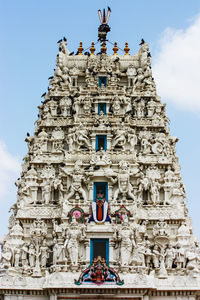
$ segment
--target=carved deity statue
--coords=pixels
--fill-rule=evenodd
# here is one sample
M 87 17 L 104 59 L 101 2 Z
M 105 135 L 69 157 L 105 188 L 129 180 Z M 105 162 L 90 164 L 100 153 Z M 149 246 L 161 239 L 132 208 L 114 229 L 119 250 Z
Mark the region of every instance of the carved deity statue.
M 121 161 L 121 163 L 119 165 L 119 173 L 115 174 L 112 175 L 116 176 L 115 180 L 112 176 L 108 176 L 108 178 L 110 178 L 113 184 L 117 182 L 118 184 L 117 188 L 114 194 L 113 200 L 116 201 L 117 201 L 119 194 L 122 194 L 123 199 L 125 199 L 127 195 L 128 196 L 133 200 L 135 201 L 136 199 L 135 195 L 133 193 L 133 188 L 130 182 L 130 177 L 136 174 L 131 172 L 127 162 L 123 161 Z
M 79 194 L 82 196 L 85 202 L 87 201 L 87 198 L 86 193 L 82 186 L 82 184 L 86 179 L 85 175 L 83 173 L 80 168 L 79 164 L 77 163 L 74 168 L 73 172 L 69 172 L 62 168 L 62 171 L 67 175 L 71 177 L 72 181 L 71 186 L 70 184 L 69 192 L 65 199 L 65 202 L 67 202 L 74 194 L 76 198 L 79 198 Z
M 79 242 L 84 238 L 84 233 L 76 220 L 75 216 L 73 216 L 72 219 L 72 221 L 68 230 L 67 231 L 67 235 L 64 247 L 67 247 L 71 263 L 73 267 L 77 267 L 78 265 L 79 246 Z
M 117 145 L 121 147 L 122 147 L 123 150 L 125 150 L 126 138 L 126 133 L 124 128 L 120 129 L 117 129 L 115 133 L 115 136 L 112 142 L 112 148 L 114 149 Z
M 129 266 L 132 252 L 135 246 L 134 234 L 133 230 L 127 222 L 123 222 L 123 223 L 120 229 L 119 227 L 118 234 L 118 240 L 120 243 L 120 262 L 122 267 L 125 266 Z

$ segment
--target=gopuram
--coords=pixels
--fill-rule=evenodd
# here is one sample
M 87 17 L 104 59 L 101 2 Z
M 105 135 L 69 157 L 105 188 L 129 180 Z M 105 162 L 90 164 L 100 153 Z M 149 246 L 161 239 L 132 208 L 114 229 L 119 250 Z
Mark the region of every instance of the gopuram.
M 28 152 L 24 158 L 21 175 L 16 182 L 17 190 L 17 200 L 10 209 L 9 232 L 1 242 L 2 250 L 0 264 L 0 300 L 45 300 L 114 299 L 149 300 L 162 299 L 191 300 L 200 299 L 200 254 L 198 241 L 193 234 L 192 226 L 186 205 L 186 194 L 180 171 L 180 167 L 175 148 L 177 137 L 170 135 L 169 122 L 165 112 L 165 106 L 156 92 L 156 86 L 152 75 L 150 54 L 148 45 L 142 38 L 139 51 L 131 56 L 127 41 L 122 55 L 118 55 L 119 49 L 115 41 L 112 55 L 107 54 L 110 8 L 107 13 L 99 11 L 100 23 L 98 33 L 98 43 L 91 44 L 89 51 L 84 50 L 81 42 L 76 54 L 68 52 L 66 38 L 59 41 L 59 47 L 54 74 L 49 80 L 48 92 L 44 93 L 42 103 L 38 106 L 39 112 L 34 134 L 26 137 Z M 101 52 L 95 53 L 99 42 Z

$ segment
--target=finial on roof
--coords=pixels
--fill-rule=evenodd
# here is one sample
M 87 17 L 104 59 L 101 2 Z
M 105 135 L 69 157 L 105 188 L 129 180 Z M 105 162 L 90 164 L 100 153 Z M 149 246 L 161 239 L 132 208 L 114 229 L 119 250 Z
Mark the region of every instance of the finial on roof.
M 125 46 L 124 51 L 125 51 L 125 55 L 129 55 L 130 48 L 128 46 L 128 42 L 125 42 Z
M 106 46 L 106 42 L 104 41 L 103 41 L 101 49 L 101 53 L 104 54 L 106 54 L 106 50 L 107 50 Z
M 82 53 L 84 49 L 83 49 L 82 45 L 82 41 L 81 41 L 78 49 L 78 53 L 79 51 L 78 55 L 84 55 Z
M 117 55 L 117 51 L 120 49 L 117 47 L 117 42 L 114 43 L 113 51 L 114 51 L 113 55 Z
M 93 41 L 90 48 L 91 55 L 96 55 L 94 53 L 96 49 L 95 50 L 94 43 Z
M 105 9 L 103 9 L 103 16 L 101 11 L 99 8 L 98 13 L 101 24 L 98 29 L 98 40 L 101 41 L 106 41 L 107 34 L 110 30 L 111 29 L 109 25 L 108 24 L 109 19 L 111 11 L 110 7 L 108 7 L 107 14 L 106 16 Z

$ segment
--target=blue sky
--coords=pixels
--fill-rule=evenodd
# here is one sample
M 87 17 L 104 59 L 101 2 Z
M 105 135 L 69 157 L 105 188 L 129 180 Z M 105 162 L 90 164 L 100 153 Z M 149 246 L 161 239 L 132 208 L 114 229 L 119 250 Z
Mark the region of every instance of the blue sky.
M 117 41 L 120 47 L 124 49 L 124 44 L 127 40 L 133 55 L 138 49 L 141 38 L 148 42 L 150 46 L 152 57 L 153 70 L 162 102 L 167 102 L 167 114 L 171 120 L 171 134 L 179 137 L 177 151 L 182 167 L 182 173 L 187 192 L 189 213 L 193 221 L 195 234 L 200 238 L 200 221 L 199 180 L 200 160 L 199 156 L 200 140 L 199 136 L 200 126 L 200 92 L 199 88 L 200 48 L 200 1 L 190 0 L 150 0 L 137 1 L 133 0 L 94 1 L 42 0 L 17 0 L 0 0 L 0 7 L 0 145 L 0 215 L 1 221 L 0 236 L 7 232 L 8 218 L 8 209 L 16 200 L 14 182 L 19 171 L 19 163 L 28 150 L 24 141 L 27 132 L 33 133 L 34 125 L 37 115 L 37 108 L 41 100 L 40 96 L 46 91 L 48 84 L 48 77 L 53 74 L 57 52 L 57 41 L 65 35 L 68 40 L 68 47 L 70 51 L 76 51 L 81 40 L 85 48 L 90 46 L 91 42 L 97 40 L 97 29 L 99 25 L 97 10 L 109 6 L 113 9 L 110 20 L 111 32 L 107 35 L 111 42 Z

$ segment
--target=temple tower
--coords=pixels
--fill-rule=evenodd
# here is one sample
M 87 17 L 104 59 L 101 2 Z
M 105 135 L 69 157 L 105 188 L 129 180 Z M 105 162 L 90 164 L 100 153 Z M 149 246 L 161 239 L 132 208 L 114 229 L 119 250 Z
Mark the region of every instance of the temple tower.
M 198 299 L 200 291 L 200 255 L 198 242 L 194 236 L 185 201 L 186 196 L 175 146 L 178 138 L 170 135 L 169 122 L 165 112 L 165 105 L 157 94 L 151 68 L 151 57 L 148 45 L 142 38 L 139 51 L 132 56 L 126 41 L 123 55 L 119 55 L 118 44 L 114 43 L 113 54 L 107 55 L 107 34 L 110 30 L 108 21 L 111 10 L 106 13 L 99 11 L 101 24 L 98 33 L 98 44 L 92 43 L 89 52 L 84 52 L 82 41 L 75 56 L 68 51 L 66 38 L 60 40 L 54 75 L 50 78 L 48 90 L 43 96 L 43 102 L 38 106 L 39 112 L 34 133 L 26 137 L 28 152 L 24 159 L 21 175 L 17 180 L 17 200 L 11 208 L 12 212 L 9 221 L 9 232 L 1 242 L 2 248 L 2 255 L 0 263 L 0 287 L 2 299 L 10 300 L 19 299 L 96 299 L 100 297 L 107 299 L 123 298 L 152 300 L 157 299 Z M 100 52 L 95 54 L 96 49 L 100 43 Z

